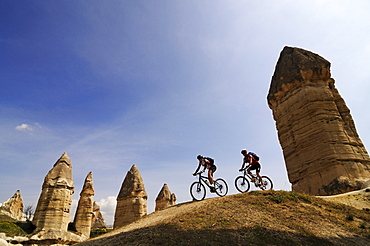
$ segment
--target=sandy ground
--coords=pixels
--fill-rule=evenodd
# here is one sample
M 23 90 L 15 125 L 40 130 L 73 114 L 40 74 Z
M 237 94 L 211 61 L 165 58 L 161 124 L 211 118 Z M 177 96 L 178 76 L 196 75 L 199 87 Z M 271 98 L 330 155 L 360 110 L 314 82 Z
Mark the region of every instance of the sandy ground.
M 142 228 L 156 225 L 164 222 L 174 217 L 190 210 L 194 210 L 202 204 L 202 201 L 198 202 L 188 202 L 172 206 L 163 210 L 157 211 L 141 218 L 141 219 L 130 224 L 117 229 L 104 235 L 106 236 L 110 236 L 124 232 L 132 231 L 133 230 Z M 208 199 L 204 200 L 205 201 Z
M 354 191 L 342 194 L 330 196 L 319 196 L 317 197 L 322 198 L 329 201 L 336 202 L 348 205 L 354 207 L 358 209 L 369 209 L 370 211 L 370 190 L 368 187 L 367 189 L 357 190 L 359 191 Z
M 128 225 L 113 231 L 107 234 L 112 235 L 133 230 L 145 227 L 156 225 L 161 223 L 186 211 L 195 209 L 202 204 L 202 200 L 201 202 L 189 202 L 176 205 L 160 211 L 157 211 L 144 217 L 141 219 Z M 334 202 L 342 203 L 347 205 L 352 206 L 358 209 L 370 209 L 370 189 L 365 189 L 337 195 L 329 196 L 317 196 L 320 198 Z

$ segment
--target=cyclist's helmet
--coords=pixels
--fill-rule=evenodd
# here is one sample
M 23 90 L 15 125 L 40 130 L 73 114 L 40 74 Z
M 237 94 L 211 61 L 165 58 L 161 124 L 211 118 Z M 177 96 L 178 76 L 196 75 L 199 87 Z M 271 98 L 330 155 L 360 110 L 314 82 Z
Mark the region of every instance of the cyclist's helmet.
M 197 158 L 199 160 L 204 157 L 202 155 L 198 155 Z
M 242 151 L 241 149 L 241 154 L 246 154 L 247 152 L 246 148 L 245 150 L 244 148 Z

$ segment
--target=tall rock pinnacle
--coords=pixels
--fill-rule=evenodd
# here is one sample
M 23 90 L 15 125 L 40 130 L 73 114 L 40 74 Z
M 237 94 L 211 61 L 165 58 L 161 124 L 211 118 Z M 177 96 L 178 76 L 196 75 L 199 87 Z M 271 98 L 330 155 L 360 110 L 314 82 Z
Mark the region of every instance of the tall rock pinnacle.
M 285 47 L 281 53 L 275 69 L 267 99 L 275 120 L 279 139 L 283 152 L 289 179 L 294 191 L 315 195 L 331 195 L 364 188 L 370 182 L 370 158 L 364 146 L 357 133 L 350 111 L 334 85 L 335 81 L 331 78 L 330 63 L 319 55 L 299 48 Z
M 92 172 L 89 172 L 84 182 L 84 184 L 82 190 L 80 194 L 80 198 L 78 204 L 75 216 L 74 223 L 76 230 L 76 231 L 81 233 L 87 238 L 89 238 L 93 220 L 94 214 L 94 186 L 93 181 Z
M 45 177 L 41 192 L 33 219 L 33 223 L 36 227 L 35 232 L 51 229 L 58 229 L 62 231 L 67 231 L 68 225 L 70 221 L 70 208 L 72 201 L 72 195 L 74 192 L 74 184 L 72 178 L 72 166 L 67 153 L 64 153 L 57 161 Z
M 114 228 L 118 228 L 128 224 L 139 219 L 143 216 L 147 214 L 147 195 L 142 177 L 136 165 L 133 165 L 127 173 L 117 198 L 117 203 L 116 207 L 114 224 Z

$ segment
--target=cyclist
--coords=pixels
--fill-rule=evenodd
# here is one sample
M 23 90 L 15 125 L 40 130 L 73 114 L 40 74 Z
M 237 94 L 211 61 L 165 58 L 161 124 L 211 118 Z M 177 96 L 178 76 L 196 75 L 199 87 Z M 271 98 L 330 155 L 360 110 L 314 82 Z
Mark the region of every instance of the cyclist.
M 214 163 L 214 159 L 209 157 L 203 157 L 202 155 L 198 155 L 197 158 L 199 162 L 199 164 L 196 170 L 193 175 L 194 176 L 197 174 L 201 166 L 203 166 L 203 168 L 202 172 L 204 172 L 207 167 L 208 169 L 208 177 L 211 189 L 211 192 L 215 192 L 213 176 L 213 174 L 216 170 L 217 169 Z
M 262 184 L 263 184 L 262 178 L 260 175 L 261 166 L 259 162 L 251 153 L 246 151 L 248 150 L 244 149 L 242 151 L 241 149 L 241 153 L 244 157 L 243 158 L 242 168 L 238 171 L 243 171 L 245 167 L 246 163 L 247 165 L 247 172 L 253 177 L 251 170 L 256 170 L 256 174 L 259 179 L 261 185 Z

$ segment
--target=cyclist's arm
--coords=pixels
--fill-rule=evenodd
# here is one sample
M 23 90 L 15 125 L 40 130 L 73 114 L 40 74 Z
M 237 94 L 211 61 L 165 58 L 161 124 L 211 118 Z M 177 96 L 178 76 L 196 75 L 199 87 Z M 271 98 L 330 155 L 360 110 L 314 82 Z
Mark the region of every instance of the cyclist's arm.
M 194 174 L 198 173 L 199 170 L 201 166 L 201 164 L 199 164 L 196 170 L 193 175 L 196 175 Z
M 244 170 L 242 169 L 246 168 L 246 165 L 247 163 L 244 157 L 243 159 L 242 168 L 239 170 Z M 247 166 L 248 166 L 248 165 L 247 164 Z

